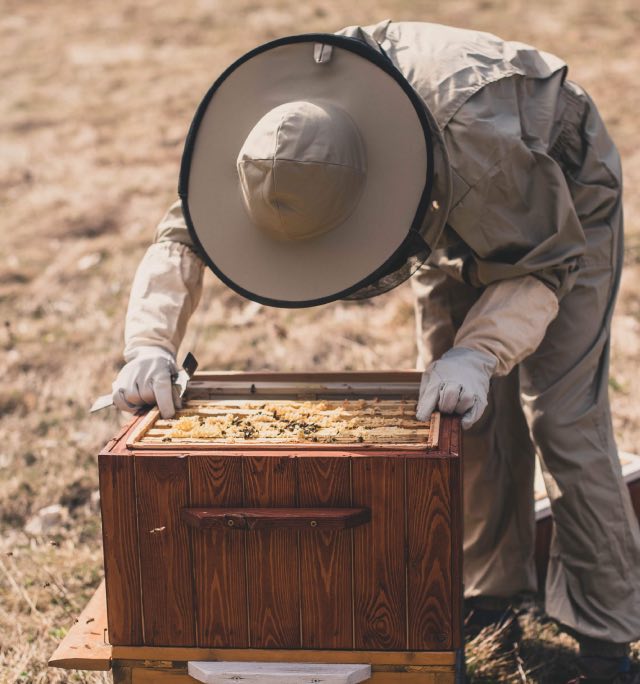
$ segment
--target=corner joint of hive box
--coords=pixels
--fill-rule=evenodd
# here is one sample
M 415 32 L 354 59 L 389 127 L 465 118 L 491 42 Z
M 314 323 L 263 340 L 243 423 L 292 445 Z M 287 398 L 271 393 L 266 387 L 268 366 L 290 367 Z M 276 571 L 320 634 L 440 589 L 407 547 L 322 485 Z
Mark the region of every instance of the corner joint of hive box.
M 435 449 L 439 446 L 440 424 L 440 412 L 434 412 L 431 416 L 429 422 L 428 449 Z

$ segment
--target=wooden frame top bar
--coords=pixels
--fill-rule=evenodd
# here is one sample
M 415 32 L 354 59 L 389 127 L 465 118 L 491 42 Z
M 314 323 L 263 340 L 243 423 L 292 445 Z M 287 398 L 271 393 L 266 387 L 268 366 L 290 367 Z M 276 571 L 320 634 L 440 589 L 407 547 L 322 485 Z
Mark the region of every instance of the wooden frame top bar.
M 422 375 L 421 371 L 409 370 L 395 371 L 391 370 L 383 371 L 301 372 L 253 371 L 216 371 L 198 370 L 191 382 L 198 381 L 212 382 L 255 381 L 274 381 L 286 383 L 350 383 L 415 383 L 419 385 Z

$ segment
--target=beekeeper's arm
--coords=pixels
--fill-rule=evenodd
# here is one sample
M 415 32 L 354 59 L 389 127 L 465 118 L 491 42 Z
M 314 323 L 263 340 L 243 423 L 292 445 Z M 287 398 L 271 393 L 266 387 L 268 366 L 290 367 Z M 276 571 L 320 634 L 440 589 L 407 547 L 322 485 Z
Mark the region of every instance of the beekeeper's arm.
M 126 363 L 113 384 L 113 398 L 115 406 L 126 411 L 134 411 L 144 405 L 157 404 L 164 419 L 173 416 L 181 401 L 172 386 L 172 377 L 177 373 L 176 354 L 184 335 L 188 321 L 201 297 L 204 264 L 195 251 L 182 214 L 181 202 L 177 201 L 170 208 L 156 229 L 155 241 L 147 250 L 136 271 L 126 316 L 124 358 Z
M 535 98 L 537 87 L 542 98 L 544 84 L 529 83 L 522 79 L 506 79 L 478 92 L 450 123 L 449 135 L 454 138 L 457 149 L 470 155 L 470 161 L 486 159 L 486 171 L 481 173 L 481 162 L 468 173 L 475 181 L 449 216 L 451 227 L 471 249 L 472 257 L 465 266 L 465 278 L 469 284 L 484 289 L 476 304 L 470 309 L 455 337 L 454 347 L 427 368 L 423 376 L 417 417 L 424 421 L 435 408 L 463 415 L 463 427 L 469 427 L 481 416 L 486 406 L 490 380 L 493 375 L 505 375 L 539 346 L 549 325 L 558 313 L 560 299 L 571 289 L 576 276 L 578 259 L 584 251 L 585 239 L 562 169 L 547 152 L 552 123 L 547 102 Z

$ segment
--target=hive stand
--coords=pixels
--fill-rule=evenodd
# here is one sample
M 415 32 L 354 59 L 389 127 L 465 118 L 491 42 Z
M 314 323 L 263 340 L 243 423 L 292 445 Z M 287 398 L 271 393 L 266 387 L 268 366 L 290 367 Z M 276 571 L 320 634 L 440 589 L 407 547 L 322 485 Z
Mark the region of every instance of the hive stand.
M 71 670 L 112 671 L 114 684 L 196 684 L 204 679 L 195 679 L 188 674 L 189 662 L 202 664 L 198 661 L 249 661 L 251 652 L 241 650 L 156 647 L 119 647 L 110 645 L 107 626 L 105 586 L 103 581 L 84 610 L 49 660 L 49 666 Z M 262 664 L 280 662 L 286 658 L 300 662 L 350 663 L 371 665 L 371 677 L 365 680 L 353 679 L 345 682 L 365 681 L 374 684 L 449 684 L 460 680 L 455 678 L 460 665 L 453 652 L 436 652 L 419 654 L 403 652 L 349 652 L 339 651 L 311 652 L 265 650 L 253 652 L 254 658 L 261 658 Z M 340 680 L 315 677 L 321 684 L 336 684 Z M 261 681 L 243 677 L 242 682 Z M 274 681 L 262 678 L 266 682 Z

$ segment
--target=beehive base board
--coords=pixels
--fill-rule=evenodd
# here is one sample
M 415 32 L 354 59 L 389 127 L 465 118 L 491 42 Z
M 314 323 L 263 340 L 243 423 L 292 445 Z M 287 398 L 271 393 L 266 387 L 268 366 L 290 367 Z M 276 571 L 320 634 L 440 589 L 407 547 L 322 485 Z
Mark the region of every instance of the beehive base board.
M 196 680 L 187 674 L 189 660 L 285 662 L 367 663 L 372 665 L 372 677 L 367 681 L 373 684 L 455 684 L 461 681 L 461 653 L 457 651 L 419 652 L 278 650 L 242 649 L 218 649 L 110 646 L 108 640 L 105 589 L 102 582 L 86 607 L 49 660 L 49 666 L 71 670 L 112 671 L 114 684 L 198 684 Z
M 107 617 L 105 584 L 104 579 L 85 608 L 69 630 L 64 638 L 48 661 L 48 666 L 74 670 L 107 671 L 111 669 L 112 647 L 108 642 L 107 629 Z

